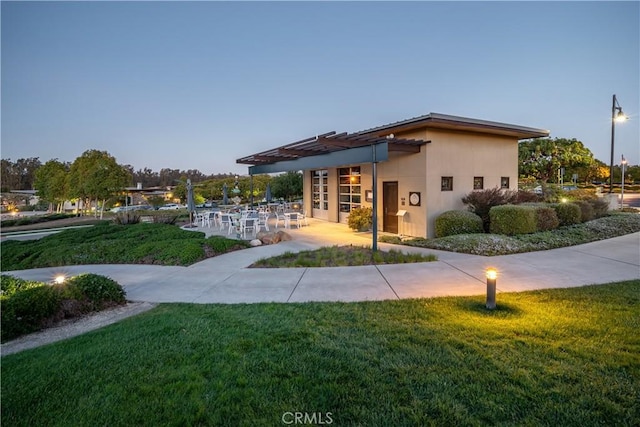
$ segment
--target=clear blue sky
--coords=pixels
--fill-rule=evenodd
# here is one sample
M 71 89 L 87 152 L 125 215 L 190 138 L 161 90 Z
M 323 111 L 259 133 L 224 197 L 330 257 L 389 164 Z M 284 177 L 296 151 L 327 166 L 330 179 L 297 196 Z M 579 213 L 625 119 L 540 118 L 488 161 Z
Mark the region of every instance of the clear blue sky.
M 580 138 L 600 160 L 609 163 L 612 96 L 614 92 L 631 120 L 616 127 L 616 162 L 622 152 L 632 164 L 639 164 L 640 3 L 636 2 L 403 2 L 89 2 L 2 2 L 2 158 L 39 157 L 43 162 L 55 158 L 70 162 L 87 149 L 107 150 L 121 163 L 140 168 L 198 169 L 204 173 L 248 173 L 245 166 L 234 163 L 237 158 L 331 130 L 351 132 L 434 112 L 550 129 L 552 137 Z

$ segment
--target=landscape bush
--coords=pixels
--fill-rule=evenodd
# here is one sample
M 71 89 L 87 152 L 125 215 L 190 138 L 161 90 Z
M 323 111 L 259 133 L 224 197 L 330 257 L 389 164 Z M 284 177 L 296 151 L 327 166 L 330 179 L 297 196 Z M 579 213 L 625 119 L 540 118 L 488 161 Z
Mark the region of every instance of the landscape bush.
M 114 222 L 119 225 L 123 225 L 136 224 L 141 222 L 141 215 L 139 211 L 127 211 L 123 212 L 118 212 L 114 218 Z
M 594 218 L 599 218 L 607 216 L 609 209 L 609 202 L 603 198 L 597 198 L 586 201 L 592 205 Z
M 24 286 L 9 297 L 2 299 L 2 306 L 0 330 L 0 340 L 3 342 L 21 335 L 37 331 L 47 324 L 49 320 L 55 316 L 60 307 L 61 296 L 59 292 L 51 286 L 41 282 L 40 286 Z
M 445 237 L 451 235 L 463 234 L 482 233 L 483 231 L 483 222 L 481 218 L 473 212 L 458 210 L 450 210 L 452 211 L 447 211 L 438 216 L 435 221 L 435 233 L 436 237 Z
M 565 226 L 570 225 L 577 224 L 581 222 L 582 213 L 580 208 L 576 203 L 557 203 L 549 205 L 556 211 L 560 226 Z
M 521 234 L 527 234 L 536 232 L 537 224 L 535 208 L 531 206 L 513 205 L 503 205 L 499 206 L 494 206 L 490 211 L 490 229 L 491 233 L 496 234 L 512 235 Z
M 559 225 L 559 221 L 555 210 L 551 207 L 547 205 L 537 205 L 532 207 L 535 211 L 536 217 L 536 225 L 537 231 L 546 231 L 556 229 Z
M 478 190 L 471 192 L 462 198 L 462 202 L 467 205 L 469 210 L 481 218 L 483 223 L 483 228 L 485 232 L 490 232 L 490 221 L 491 221 L 489 213 L 492 207 L 514 203 L 518 198 L 518 192 L 509 190 L 503 190 L 497 187 L 490 189 Z M 523 200 L 529 197 L 522 195 Z
M 8 275 L 1 275 L 0 280 L 2 291 L 0 300 L 2 304 L 0 331 L 0 340 L 4 342 L 22 335 L 37 331 L 65 318 L 74 317 L 88 312 L 101 310 L 105 308 L 126 303 L 125 292 L 118 283 L 106 277 L 94 274 L 84 274 L 74 277 L 61 284 L 52 285 L 42 282 L 29 281 Z
M 588 200 L 576 200 L 571 203 L 578 205 L 581 211 L 581 215 L 580 222 L 586 222 L 591 220 L 595 218 L 593 206 Z
M 361 207 L 352 210 L 349 215 L 348 220 L 348 225 L 352 230 L 359 231 L 365 231 L 369 229 L 372 225 L 372 219 L 373 211 L 371 207 Z
M 120 284 L 110 278 L 100 275 L 88 273 L 72 277 L 65 283 L 66 287 L 72 290 L 78 289 L 91 305 L 92 310 L 98 310 L 115 305 L 125 304 L 126 300 L 126 293 Z
M 58 214 L 40 215 L 8 219 L 1 222 L 0 226 L 5 227 L 20 226 L 46 222 L 62 219 L 71 218 L 76 216 L 72 214 L 56 213 Z

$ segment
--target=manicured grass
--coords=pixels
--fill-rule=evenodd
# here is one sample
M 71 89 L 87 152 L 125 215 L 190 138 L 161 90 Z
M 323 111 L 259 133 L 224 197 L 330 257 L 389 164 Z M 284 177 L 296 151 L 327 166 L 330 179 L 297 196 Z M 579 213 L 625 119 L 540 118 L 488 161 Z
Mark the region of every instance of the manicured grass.
M 419 247 L 480 255 L 492 256 L 537 251 L 570 246 L 611 238 L 640 231 L 640 213 L 619 213 L 583 223 L 559 228 L 554 230 L 529 234 L 509 236 L 494 234 L 470 234 L 456 235 L 433 239 L 426 239 L 418 238 L 402 241 L 393 238 L 380 239 L 387 242 Z
M 483 296 L 357 303 L 221 305 L 164 304 L 149 312 L 73 339 L 2 358 L 1 407 L 3 426 L 184 425 L 223 425 L 254 426 L 281 425 L 284 412 L 330 413 L 334 425 L 410 426 L 421 425 L 540 425 L 566 426 L 635 425 L 640 418 L 640 280 L 607 285 L 498 295 L 498 310 L 486 311 Z
M 3 271 L 78 264 L 101 264 L 105 263 L 122 264 L 126 263 L 174 265 L 188 265 L 206 258 L 231 251 L 248 247 L 248 243 L 216 236 L 205 238 L 203 233 L 183 230 L 175 226 L 164 224 L 141 223 L 132 225 L 101 224 L 89 228 L 66 230 L 37 240 L 21 241 L 3 241 L 1 258 Z
M 323 247 L 317 250 L 303 251 L 297 253 L 287 252 L 281 255 L 269 258 L 259 260 L 250 266 L 260 268 L 303 267 L 323 267 L 346 266 L 356 266 L 378 264 L 394 264 L 437 261 L 437 257 L 431 254 L 426 256 L 418 254 L 407 254 L 400 251 L 393 250 L 387 251 L 377 251 L 373 252 L 370 247 L 356 246 L 350 245 L 348 246 L 341 246 Z

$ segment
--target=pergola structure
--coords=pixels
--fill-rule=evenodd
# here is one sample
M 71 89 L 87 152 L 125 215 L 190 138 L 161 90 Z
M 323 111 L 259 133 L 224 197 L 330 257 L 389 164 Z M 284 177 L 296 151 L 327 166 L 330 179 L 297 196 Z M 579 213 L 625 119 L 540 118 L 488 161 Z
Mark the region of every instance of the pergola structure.
M 358 133 L 351 134 L 332 131 L 239 159 L 237 163 L 254 165 L 249 167 L 250 176 L 261 173 L 271 173 L 295 170 L 300 170 L 343 165 L 353 163 L 372 163 L 373 178 L 372 196 L 373 206 L 377 205 L 378 200 L 376 163 L 388 160 L 388 152 L 399 152 L 416 153 L 420 152 L 420 146 L 428 142 L 422 140 L 395 138 L 392 134 L 385 136 L 375 136 Z M 373 208 L 372 225 L 373 232 L 372 243 L 372 249 L 377 251 L 377 231 L 378 227 L 377 210 Z

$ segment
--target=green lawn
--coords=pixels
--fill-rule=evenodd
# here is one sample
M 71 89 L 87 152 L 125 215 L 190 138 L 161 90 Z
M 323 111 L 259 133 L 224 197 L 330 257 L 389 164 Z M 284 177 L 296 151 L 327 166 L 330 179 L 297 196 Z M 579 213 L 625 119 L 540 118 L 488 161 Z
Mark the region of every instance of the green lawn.
M 3 426 L 188 425 L 281 426 L 284 412 L 330 413 L 334 425 L 401 426 L 430 425 L 551 425 L 556 426 L 637 425 L 640 413 L 640 280 L 606 285 L 498 295 L 498 310 L 486 311 L 483 296 L 357 303 L 218 305 L 164 304 L 149 312 L 73 339 L 2 358 L 1 410 Z
M 395 250 L 383 251 L 372 251 L 371 247 L 349 245 L 347 246 L 337 246 L 325 247 L 315 250 L 301 251 L 296 253 L 288 252 L 278 256 L 260 259 L 249 267 L 254 268 L 324 267 L 346 266 L 353 266 L 426 262 L 436 261 L 438 256 L 432 255 L 410 254 Z
M 21 241 L 6 241 L 2 243 L 1 259 L 3 271 L 67 265 L 112 263 L 117 264 L 134 264 L 188 265 L 207 258 L 234 250 L 248 248 L 247 242 L 216 236 L 205 238 L 204 233 L 183 230 L 174 225 L 146 223 L 130 225 L 120 225 L 104 223 L 88 228 L 67 230 L 35 240 Z

